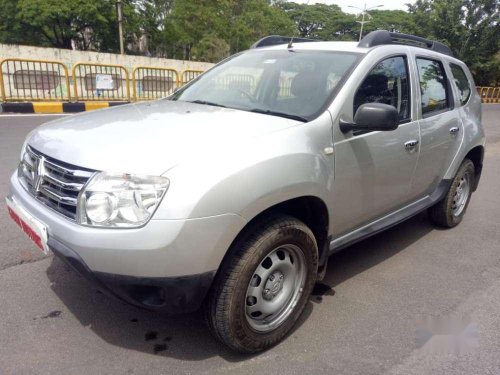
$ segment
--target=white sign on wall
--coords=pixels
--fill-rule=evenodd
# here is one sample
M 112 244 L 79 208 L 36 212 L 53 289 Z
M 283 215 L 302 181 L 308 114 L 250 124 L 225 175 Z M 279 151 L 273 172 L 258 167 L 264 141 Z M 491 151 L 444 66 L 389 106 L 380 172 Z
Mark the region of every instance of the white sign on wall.
M 108 74 L 97 74 L 96 77 L 96 89 L 99 90 L 110 90 L 114 89 L 113 80 L 113 79 L 112 75 Z

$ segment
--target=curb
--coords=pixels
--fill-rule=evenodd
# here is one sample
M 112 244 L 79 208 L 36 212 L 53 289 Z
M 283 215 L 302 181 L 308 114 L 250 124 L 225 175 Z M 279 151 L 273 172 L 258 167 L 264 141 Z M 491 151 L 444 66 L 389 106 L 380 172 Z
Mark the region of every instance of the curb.
M 7 102 L 5 103 L 0 103 L 0 112 L 13 113 L 34 113 L 47 114 L 51 113 L 55 114 L 60 113 L 74 113 L 88 111 L 116 106 L 126 104 L 130 102 Z

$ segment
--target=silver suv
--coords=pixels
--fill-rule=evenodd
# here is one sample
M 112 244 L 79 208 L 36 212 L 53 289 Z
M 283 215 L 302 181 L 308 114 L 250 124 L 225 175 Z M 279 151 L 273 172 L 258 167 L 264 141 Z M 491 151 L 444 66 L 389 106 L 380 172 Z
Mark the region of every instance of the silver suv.
M 276 344 L 290 331 L 307 304 L 315 282 L 324 276 L 329 255 L 351 244 L 383 230 L 427 209 L 435 224 L 450 228 L 461 222 L 481 174 L 485 140 L 481 122 L 481 104 L 469 69 L 444 45 L 413 36 L 377 30 L 358 42 L 315 42 L 272 36 L 259 41 L 251 50 L 230 57 L 164 100 L 128 105 L 70 117 L 38 127 L 26 138 L 18 171 L 12 175 L 7 203 L 10 215 L 44 252 L 52 251 L 105 291 L 135 305 L 169 313 L 190 312 L 203 306 L 210 329 L 216 338 L 238 352 L 257 352 Z

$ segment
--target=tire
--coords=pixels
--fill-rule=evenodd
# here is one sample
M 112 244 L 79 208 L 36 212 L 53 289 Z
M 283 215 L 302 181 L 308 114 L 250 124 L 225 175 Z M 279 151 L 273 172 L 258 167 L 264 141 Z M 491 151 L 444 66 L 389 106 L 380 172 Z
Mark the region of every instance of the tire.
M 472 193 L 475 180 L 475 168 L 473 162 L 468 159 L 464 159 L 457 173 L 454 178 L 446 195 L 442 200 L 428 210 L 429 216 L 434 223 L 442 227 L 449 228 L 455 227 L 457 225 L 462 221 L 471 198 Z
M 233 350 L 242 353 L 254 353 L 265 350 L 281 341 L 293 327 L 309 299 L 316 279 L 318 264 L 318 248 L 314 235 L 308 227 L 297 219 L 288 216 L 281 215 L 266 218 L 246 232 L 230 251 L 217 275 L 205 305 L 205 316 L 211 332 L 221 342 Z M 269 315 L 268 309 L 275 311 Z

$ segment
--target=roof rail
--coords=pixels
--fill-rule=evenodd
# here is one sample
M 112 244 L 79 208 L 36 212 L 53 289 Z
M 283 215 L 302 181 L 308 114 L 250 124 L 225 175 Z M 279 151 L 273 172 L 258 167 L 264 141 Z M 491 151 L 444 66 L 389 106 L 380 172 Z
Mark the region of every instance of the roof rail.
M 272 36 L 267 36 L 259 40 L 251 46 L 251 49 L 266 47 L 271 46 L 284 44 L 288 44 L 293 38 L 293 42 L 295 43 L 308 42 L 312 42 L 317 41 L 312 39 L 295 37 L 287 37 L 276 35 L 270 35 Z
M 368 34 L 359 42 L 358 47 L 368 48 L 380 45 L 395 44 L 401 44 L 414 46 L 429 49 L 444 54 L 454 57 L 450 48 L 444 44 L 439 42 L 412 35 L 390 32 L 386 30 L 376 30 Z

